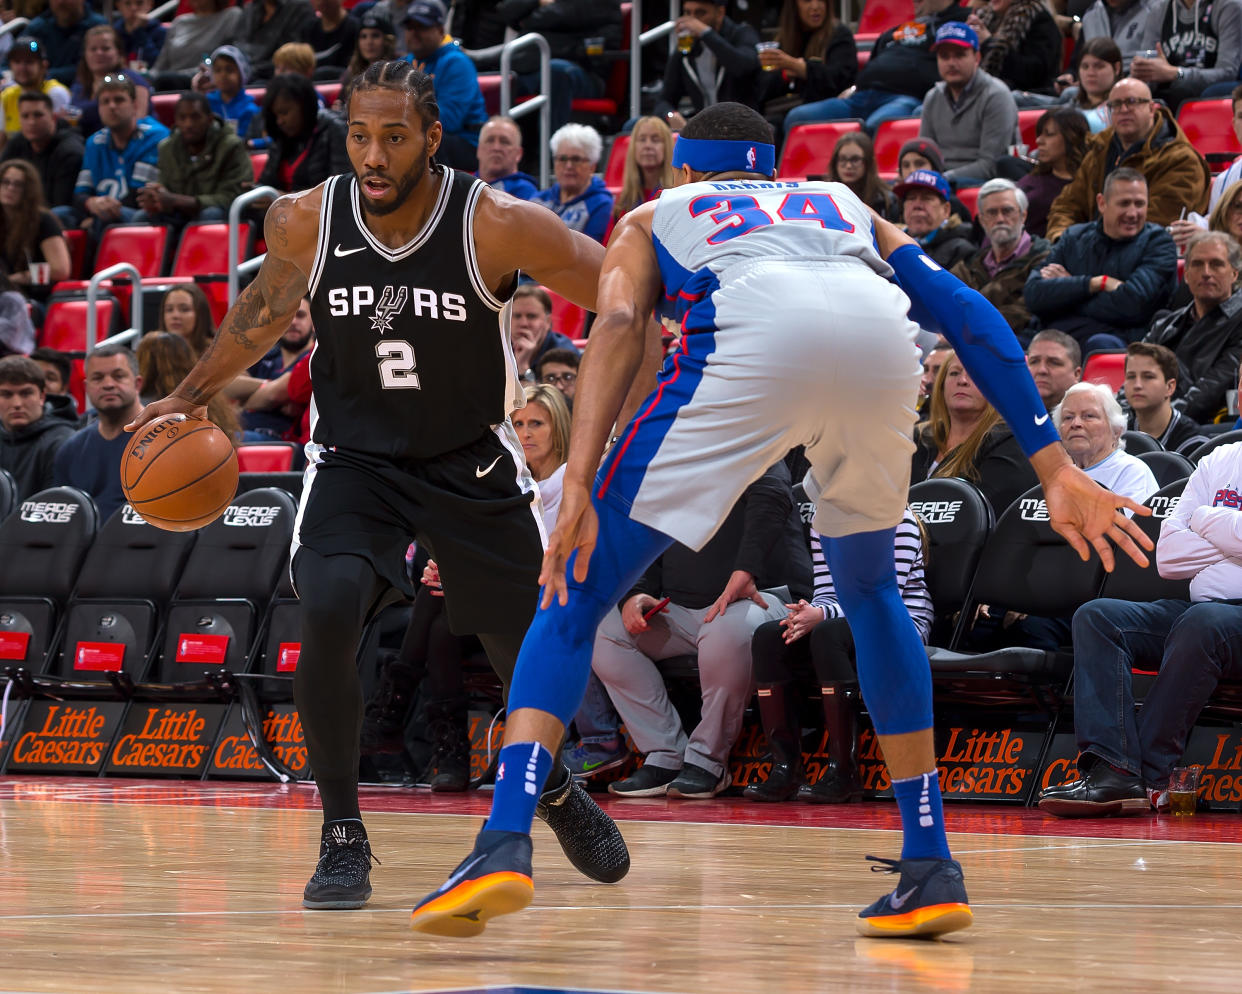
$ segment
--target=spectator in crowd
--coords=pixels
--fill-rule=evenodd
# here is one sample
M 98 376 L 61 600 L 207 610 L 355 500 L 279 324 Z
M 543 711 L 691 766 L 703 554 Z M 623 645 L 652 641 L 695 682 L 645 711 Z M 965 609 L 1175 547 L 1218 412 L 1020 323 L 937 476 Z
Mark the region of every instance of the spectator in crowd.
M 748 784 L 743 795 L 751 800 L 780 802 L 796 797 L 816 803 L 846 803 L 863 794 L 856 761 L 858 684 L 853 637 L 837 596 L 819 534 L 812 529 L 809 536 L 814 576 L 814 599 L 787 605 L 787 617 L 759 625 L 752 638 L 751 651 L 761 719 L 771 758 L 770 772 L 765 779 Z M 921 527 L 909 507 L 896 530 L 895 549 L 897 581 L 901 596 L 924 643 L 928 642 L 933 616 L 932 602 L 925 583 Z M 830 761 L 814 784 L 805 784 L 802 757 L 802 724 L 795 684 L 809 670 L 818 682 Z
M 1173 220 L 1168 227 L 1180 253 L 1183 257 L 1191 237 L 1206 230 L 1228 234 L 1237 240 L 1242 240 L 1242 181 L 1238 181 L 1223 190 L 1205 223 L 1198 217 Z M 1190 299 L 1187 287 L 1182 283 L 1175 293 L 1173 306 L 1180 306 Z
M 903 219 L 907 233 L 917 240 L 930 257 L 944 268 L 950 268 L 974 254 L 977 248 L 971 236 L 971 228 L 950 211 L 948 183 L 942 175 L 930 170 L 915 170 L 893 189 L 902 202 Z
M 1197 424 L 1173 407 L 1172 398 L 1177 388 L 1180 371 L 1177 357 L 1165 346 L 1144 342 L 1136 342 L 1128 345 L 1125 366 L 1124 395 L 1129 411 L 1127 430 L 1142 432 L 1156 439 L 1165 450 L 1188 455 L 1207 440 Z
M 885 120 L 914 115 L 940 76 L 932 48 L 938 30 L 945 22 L 965 22 L 969 14 L 968 9 L 952 0 L 915 0 L 913 19 L 894 26 L 880 35 L 873 47 L 871 57 L 859 74 L 856 87 L 843 96 L 795 107 L 785 118 L 786 131 L 799 124 L 860 117 L 871 134 Z
M 983 397 L 954 353 L 949 351 L 937 375 L 932 389 L 928 419 L 915 427 L 911 481 L 916 482 L 931 478 L 954 477 L 965 479 L 979 487 L 998 518 L 1016 498 L 1037 484 L 1038 480 L 1025 461 L 1019 445 L 997 411 Z
M 152 7 L 152 0 L 116 0 L 115 10 L 121 15 L 112 22 L 121 43 L 121 51 L 128 64 L 140 72 L 144 72 L 157 61 L 167 33 L 167 28 L 162 22 L 148 17 Z
M 136 112 L 139 119 L 148 116 L 150 101 L 150 84 L 143 76 L 127 67 L 118 34 L 111 25 L 101 24 L 91 28 L 84 34 L 82 55 L 77 74 L 70 89 L 71 105 L 79 115 L 77 125 L 84 135 L 91 135 L 102 126 L 97 103 L 98 88 L 103 78 L 109 74 L 123 73 L 134 83 Z
M 1122 56 L 1123 70 L 1129 72 L 1132 57 L 1138 52 L 1153 49 L 1156 39 L 1150 36 L 1150 22 L 1153 11 L 1162 6 L 1162 0 L 1095 0 L 1083 15 L 1079 41 L 1080 46 L 1100 37 L 1110 37 L 1118 47 Z
M 972 28 L 959 22 L 949 22 L 940 26 L 933 49 L 941 78 L 923 99 L 920 134 L 937 142 L 943 153 L 947 169 L 944 176 L 958 185 L 976 185 L 994 175 L 996 162 L 1018 138 L 1018 112 L 1013 96 L 1005 84 L 981 71 L 978 38 Z
M 502 0 L 493 5 L 500 30 L 511 29 L 519 34 L 538 33 L 544 37 L 550 47 L 550 130 L 554 131 L 570 121 L 573 99 L 599 99 L 605 95 L 607 77 L 613 64 L 601 58 L 604 47 L 617 52 L 622 43 L 622 15 L 620 0 Z M 538 94 L 541 87 L 539 56 L 534 49 L 514 52 L 513 63 L 519 94 Z M 587 38 L 596 39 L 602 51 L 586 51 Z M 464 12 L 459 4 L 455 9 L 454 24 L 460 23 Z M 502 35 L 486 45 L 498 44 L 505 39 Z
M 89 493 L 94 499 L 101 521 L 105 521 L 127 501 L 121 487 L 121 460 L 131 438 L 124 428 L 144 406 L 139 398 L 143 382 L 138 372 L 138 360 L 130 349 L 121 345 L 103 345 L 92 350 L 85 359 L 85 387 L 87 399 L 98 415 L 95 419 L 72 435 L 60 446 L 56 456 L 54 474 L 57 485 L 72 486 Z
M 1121 51 L 1111 37 L 1105 35 L 1094 38 L 1080 45 L 1078 51 L 1077 74 L 1077 84 L 1069 86 L 1062 94 L 1062 100 L 1083 113 L 1086 118 L 1090 132 L 1096 134 L 1106 129 L 1112 121 L 1107 102 L 1113 86 L 1124 74 Z
M 577 352 L 572 340 L 566 336 L 552 329 L 552 301 L 549 293 L 537 284 L 520 284 L 515 290 L 510 303 L 510 324 L 512 345 L 519 373 L 523 378 L 532 379 L 534 366 L 542 356 L 552 349 L 565 349 Z
M 257 185 L 270 185 L 284 193 L 310 189 L 333 175 L 350 171 L 345 144 L 346 126 L 337 116 L 319 106 L 317 94 L 310 80 L 295 74 L 277 75 L 268 85 L 263 108 L 265 130 L 271 141 L 268 159 Z
M 551 187 L 536 194 L 533 200 L 544 204 L 554 211 L 570 229 L 582 232 L 602 243 L 609 228 L 614 204 L 613 197 L 595 171 L 602 153 L 602 140 L 593 127 L 569 123 L 552 135 L 550 142 L 553 158 L 555 181 Z
M 599 677 L 645 762 L 631 777 L 609 784 L 610 793 L 633 797 L 711 798 L 730 785 L 729 752 L 740 730 L 744 709 L 751 695 L 751 637 L 764 621 L 778 621 L 786 615 L 784 604 L 812 594 L 811 563 L 793 499 L 789 468 L 780 461 L 747 488 L 713 538 L 698 553 L 675 542 L 645 573 L 620 605 L 606 616 L 595 637 L 591 669 Z M 696 654 L 702 695 L 702 719 L 687 739 L 656 662 L 691 653 Z M 730 594 L 745 579 L 745 595 Z
M 230 44 L 240 36 L 243 9 L 227 0 L 190 0 L 190 12 L 177 15 L 169 26 L 163 47 L 152 68 L 151 78 L 159 90 L 189 89 L 192 77 L 201 66 L 203 53 L 214 51 L 223 45 Z
M 70 103 L 70 93 L 67 87 L 54 79 L 47 78 L 48 63 L 40 42 L 28 36 L 24 36 L 15 42 L 9 56 L 9 65 L 14 81 L 0 92 L 0 100 L 4 113 L 4 129 L 7 135 L 20 129 L 19 98 L 25 93 L 44 94 L 51 100 L 54 112 L 58 113 Z
M 943 155 L 938 145 L 931 139 L 920 136 L 906 141 L 899 151 L 897 183 L 902 183 L 914 170 L 931 170 L 943 175 L 945 170 Z M 949 202 L 951 213 L 967 225 L 973 225 L 973 217 L 971 211 L 950 191 Z M 902 204 L 899 197 L 894 197 L 887 218 L 897 224 L 904 223 Z
M 166 292 L 161 303 L 158 331 L 171 333 L 185 340 L 189 346 L 195 360 L 201 357 L 215 336 L 216 330 L 209 301 L 202 289 L 195 283 L 177 284 Z
M 19 96 L 20 133 L 9 137 L 0 156 L 0 162 L 16 159 L 26 160 L 33 165 L 40 179 L 46 204 L 53 207 L 72 204 L 74 187 L 81 169 L 84 153 L 84 140 L 77 130 L 56 119 L 52 99 L 43 93 L 26 93 Z
M 872 140 L 863 132 L 850 132 L 838 138 L 827 166 L 827 179 L 846 185 L 865 204 L 882 216 L 888 217 L 893 212 L 896 200 L 889 188 L 880 178 Z
M 165 224 L 179 228 L 191 220 L 214 221 L 225 220 L 230 203 L 253 181 L 253 169 L 243 141 L 212 114 L 206 96 L 191 92 L 182 95 L 175 107 L 175 130 L 160 143 L 158 154 L 158 179 L 139 189 L 137 199 L 141 210 L 134 220 Z
M 83 37 L 89 28 L 106 23 L 102 16 L 89 9 L 85 0 L 48 0 L 46 12 L 33 19 L 26 29 L 26 33 L 38 41 L 42 50 L 39 54 L 49 62 L 48 76 L 66 86 L 70 84 L 76 72 L 82 49 Z M 17 49 L 16 43 L 10 59 Z
M 1125 78 L 1115 85 L 1108 101 L 1113 125 L 1090 139 L 1079 170 L 1051 206 L 1046 235 L 1054 242 L 1072 225 L 1090 221 L 1098 208 L 1097 197 L 1108 175 L 1121 166 L 1136 170 L 1145 177 L 1149 192 L 1148 218 L 1153 224 L 1168 225 L 1186 210 L 1203 211 L 1207 205 L 1210 174 L 1207 163 L 1185 136 L 1167 108 L 1154 104 L 1145 82 Z
M 445 31 L 446 9 L 441 0 L 415 0 L 409 6 L 403 21 L 410 61 L 418 68 L 433 77 L 443 135 L 437 155 L 437 161 L 462 171 L 471 171 L 476 163 L 479 130 L 488 117 L 474 64 L 469 57 Z
M 1018 181 L 1018 186 L 1028 199 L 1029 204 L 1026 228 L 1034 236 L 1045 237 L 1049 212 L 1055 199 L 1076 174 L 1084 155 L 1088 134 L 1087 121 L 1081 113 L 1069 106 L 1047 110 L 1037 121 L 1036 134 L 1037 161 L 1033 169 Z
M 137 192 L 147 183 L 157 179 L 158 144 L 170 134 L 165 126 L 152 118 L 138 120 L 135 102 L 135 86 L 126 74 L 118 73 L 107 77 L 100 82 L 97 97 L 103 127 L 87 140 L 82 170 L 75 186 L 75 198 L 73 207 L 57 207 L 55 212 L 65 226 L 82 226 L 90 232 L 93 241 L 97 243 L 106 224 L 131 220 L 137 211 Z
M 1153 313 L 1167 302 L 1176 281 L 1176 248 L 1165 227 L 1147 221 L 1147 182 L 1139 171 L 1124 166 L 1109 174 L 1097 199 L 1100 219 L 1072 226 L 1054 247 L 1045 266 L 1030 275 L 1025 288 L 1026 304 L 1044 326 L 1054 326 L 1075 337 L 1087 354 L 1098 349 L 1119 349 L 1140 337 Z
M 1236 80 L 1242 61 L 1242 4 L 1237 0 L 1216 0 L 1203 10 L 1196 0 L 1162 0 L 1151 8 L 1147 29 L 1151 47 L 1145 52 L 1135 53 L 1129 66 L 1130 76 L 1148 84 L 1154 95 L 1175 113 L 1183 101 L 1197 97 L 1210 85 Z
M 576 382 L 581 356 L 576 347 L 568 348 L 550 348 L 543 351 L 533 366 L 537 383 L 552 385 L 563 394 L 567 402 L 571 405 L 576 391 Z
M 664 116 L 673 131 L 680 131 L 685 123 L 684 110 L 696 112 L 718 102 L 737 102 L 754 107 L 758 102 L 759 63 L 756 48 L 759 38 L 750 24 L 734 22 L 726 16 L 727 3 L 720 0 L 682 0 L 681 15 L 675 22 L 674 33 L 679 40 L 678 50 L 670 55 L 666 63 L 661 94 L 656 104 L 655 113 Z M 688 51 L 683 49 L 683 44 L 690 44 Z
M 657 197 L 662 190 L 672 186 L 674 175 L 672 165 L 674 139 L 671 131 L 661 118 L 652 116 L 638 118 L 631 131 L 630 142 L 627 148 L 621 191 L 613 207 L 613 215 L 617 218 L 629 211 Z
M 270 79 L 275 71 L 271 61 L 276 49 L 288 41 L 302 38 L 315 16 L 308 0 L 252 0 L 243 7 L 243 16 L 238 33 L 231 40 L 248 58 L 254 79 Z
M 477 152 L 478 167 L 475 175 L 494 188 L 502 190 L 522 200 L 532 200 L 539 191 L 534 177 L 518 170 L 523 154 L 522 135 L 518 124 L 510 117 L 497 115 L 488 119 L 480 130 Z
M 1074 338 L 1057 329 L 1048 328 L 1038 332 L 1031 340 L 1026 353 L 1028 367 L 1047 410 L 1051 412 L 1060 404 L 1068 388 L 1082 380 L 1082 354 L 1080 345 Z
M 1240 155 L 1223 171 L 1213 178 L 1209 196 L 1209 212 L 1214 211 L 1219 203 L 1223 193 L 1234 184 L 1242 180 L 1242 155 Z M 1235 135 L 1242 144 L 1242 84 L 1238 84 L 1231 93 L 1232 115 L 1232 127 Z
M 143 404 L 151 403 L 172 393 L 194 366 L 197 357 L 187 340 L 181 336 L 170 332 L 153 331 L 140 338 L 136 351 L 141 386 L 140 399 Z M 213 397 L 207 404 L 207 418 L 218 426 L 236 443 L 241 439 L 240 425 L 232 404 L 221 393 Z
M 776 48 L 759 52 L 760 66 L 764 71 L 759 80 L 759 101 L 764 114 L 776 128 L 780 128 L 789 109 L 803 103 L 816 103 L 836 96 L 853 84 L 858 73 L 858 55 L 853 35 L 848 26 L 837 19 L 829 0 L 784 0 L 780 13 Z
M 55 485 L 54 461 L 57 450 L 77 429 L 77 412 L 70 397 L 46 396 L 44 373 L 39 364 L 27 356 L 11 355 L 0 359 L 0 468 L 8 471 L 15 480 L 19 499 L 23 500 L 40 491 Z
M 1183 307 L 1157 314 L 1144 341 L 1166 347 L 1175 354 L 1179 368 L 1173 404 L 1193 422 L 1208 424 L 1225 404 L 1227 390 L 1232 387 L 1242 353 L 1242 290 L 1235 289 L 1242 269 L 1242 248 L 1232 236 L 1218 232 L 1201 232 L 1191 238 L 1186 251 L 1185 281 L 1192 297 L 1191 302 Z
M 1022 294 L 1029 274 L 1046 260 L 1051 248 L 1046 239 L 1033 237 L 1025 228 L 1028 204 L 1025 194 L 1010 180 L 995 178 L 981 186 L 978 200 L 979 220 L 986 236 L 984 247 L 971 257 L 956 264 L 952 270 L 958 278 L 981 293 L 1005 318 L 1016 334 L 1028 325 L 1031 316 Z
M 1001 81 L 1012 90 L 1050 92 L 1063 60 L 1063 37 L 1049 10 L 1041 0 L 991 0 L 975 8 L 967 22 L 978 35 L 982 57 L 981 67 L 988 75 Z
M 313 83 L 315 74 L 315 52 L 307 42 L 287 42 L 276 49 L 271 58 L 274 73 L 293 73 L 304 76 Z M 321 97 L 320 104 L 324 105 Z
M 357 43 L 346 69 L 340 80 L 342 89 L 337 105 L 342 108 L 348 105 L 348 89 L 354 78 L 362 73 L 372 62 L 393 60 L 398 56 L 396 35 L 391 22 L 384 13 L 373 7 L 360 18 Z
M 314 53 L 316 66 L 322 69 L 331 69 L 341 71 L 348 65 L 355 51 L 360 27 L 359 19 L 343 7 L 341 0 L 311 0 L 316 16 L 307 21 L 301 39 L 310 45 Z
M 930 399 L 940 369 L 953 354 L 952 346 L 941 337 L 923 356 L 921 362 L 923 371 L 920 381 L 918 402 L 916 409 L 920 419 L 927 420 L 929 416 Z
M 1068 389 L 1061 403 L 1052 412 L 1053 421 L 1059 432 L 1064 446 L 1074 464 L 1106 489 L 1139 502 L 1144 501 L 1160 488 L 1149 466 L 1125 451 L 1121 436 L 1127 430 L 1126 418 L 1110 388 L 1104 384 L 1081 382 Z
M 308 298 L 303 298 L 286 332 L 266 355 L 235 381 L 236 390 L 231 391 L 233 396 L 245 396 L 242 416 L 243 440 L 247 442 L 263 442 L 284 439 L 303 413 L 301 407 L 294 408 L 284 405 L 273 409 L 271 398 L 260 391 L 266 381 L 275 381 L 291 370 L 296 363 L 313 348 L 315 332 Z
M 1074 725 L 1078 749 L 1078 779 L 1043 789 L 1038 804 L 1041 810 L 1064 817 L 1140 813 L 1165 806 L 1169 774 L 1181 758 L 1194 723 L 1222 679 L 1242 679 L 1242 608 L 1236 603 L 1242 596 L 1242 551 L 1236 527 L 1237 508 L 1220 501 L 1220 493 L 1236 489 L 1242 445 L 1223 445 L 1205 456 L 1190 477 L 1174 510 L 1163 522 L 1155 551 L 1158 573 L 1167 579 L 1190 579 L 1190 600 L 1162 599 L 1143 603 L 1099 598 L 1078 609 L 1073 618 L 1075 700 Z M 1132 670 L 1158 671 L 1140 710 L 1135 707 Z
M 513 428 L 522 447 L 527 466 L 538 484 L 545 524 L 549 531 L 554 527 L 561 496 L 561 483 L 568 454 L 570 427 L 570 410 L 563 394 L 552 386 L 541 383 L 524 387 L 526 405 L 512 413 Z
M 249 61 L 239 49 L 232 45 L 221 45 L 212 52 L 209 67 L 203 67 L 193 80 L 193 89 L 206 95 L 211 112 L 229 124 L 234 133 L 246 142 L 261 136 L 263 118 L 259 105 L 245 89 L 249 75 Z M 266 147 L 266 139 L 261 144 Z
M 69 396 L 68 389 L 71 372 L 70 357 L 66 353 L 44 346 L 34 349 L 30 354 L 30 358 L 38 364 L 43 371 L 45 379 L 45 395 L 49 398 L 53 396 Z M 76 412 L 76 404 L 70 396 L 70 401 Z
M 3 271 L 11 284 L 32 300 L 42 303 L 50 296 L 52 284 L 69 278 L 71 262 L 69 250 L 60 223 L 44 206 L 41 181 L 33 166 L 24 160 L 14 159 L 0 164 L 0 249 L 3 253 Z M 35 267 L 47 263 L 47 273 Z

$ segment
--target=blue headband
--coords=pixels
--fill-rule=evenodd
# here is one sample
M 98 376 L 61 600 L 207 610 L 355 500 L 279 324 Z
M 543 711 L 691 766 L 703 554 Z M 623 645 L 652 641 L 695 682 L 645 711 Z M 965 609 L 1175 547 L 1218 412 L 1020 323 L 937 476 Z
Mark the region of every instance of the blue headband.
M 775 166 L 775 146 L 770 144 L 728 140 L 689 139 L 679 134 L 674 148 L 673 167 L 678 168 L 688 164 L 694 171 L 706 173 L 740 171 L 771 175 Z

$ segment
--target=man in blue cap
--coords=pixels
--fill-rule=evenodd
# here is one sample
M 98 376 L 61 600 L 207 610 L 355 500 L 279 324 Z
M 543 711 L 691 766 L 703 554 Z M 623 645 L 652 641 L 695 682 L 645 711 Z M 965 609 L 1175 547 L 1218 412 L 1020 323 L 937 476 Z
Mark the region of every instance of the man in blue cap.
M 961 22 L 946 22 L 937 30 L 934 51 L 941 80 L 928 92 L 923 101 L 920 135 L 937 142 L 944 154 L 947 178 L 960 186 L 978 186 L 995 175 L 995 160 L 1019 139 L 1017 106 L 1007 85 L 980 69 L 979 39 L 973 28 Z
M 978 248 L 972 237 L 972 228 L 951 210 L 949 185 L 943 175 L 931 169 L 920 169 L 912 172 L 893 189 L 902 202 L 902 215 L 906 231 L 935 262 L 948 269 L 970 257 Z
M 408 5 L 403 23 L 409 54 L 405 57 L 422 71 L 434 77 L 434 85 L 444 137 L 437 153 L 438 162 L 471 173 L 477 165 L 477 148 L 480 128 L 488 118 L 474 63 L 444 29 L 448 13 L 442 0 L 416 0 Z

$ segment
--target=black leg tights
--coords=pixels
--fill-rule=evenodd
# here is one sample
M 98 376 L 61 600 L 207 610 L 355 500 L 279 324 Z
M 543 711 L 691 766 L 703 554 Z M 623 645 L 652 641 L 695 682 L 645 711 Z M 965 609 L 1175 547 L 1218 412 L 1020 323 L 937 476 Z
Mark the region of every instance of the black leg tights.
M 348 554 L 323 556 L 303 546 L 296 554 L 294 568 L 302 615 L 301 651 L 294 681 L 295 700 L 306 737 L 309 759 L 321 796 L 325 822 L 346 818 L 359 818 L 358 793 L 359 739 L 363 713 L 363 697 L 356 663 L 364 624 L 388 587 L 364 558 Z

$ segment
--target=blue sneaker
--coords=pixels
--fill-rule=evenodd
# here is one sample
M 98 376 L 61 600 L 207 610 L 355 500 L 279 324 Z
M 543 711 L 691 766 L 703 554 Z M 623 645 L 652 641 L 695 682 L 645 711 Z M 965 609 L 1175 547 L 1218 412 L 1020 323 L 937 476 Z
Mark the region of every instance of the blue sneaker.
M 411 927 L 416 930 L 440 936 L 467 937 L 481 933 L 491 917 L 521 910 L 531 902 L 533 895 L 531 872 L 532 843 L 529 834 L 484 829 L 479 832 L 472 852 L 453 872 L 443 886 L 418 903 L 412 911 Z
M 953 859 L 923 859 L 889 860 L 867 855 L 866 859 L 885 865 L 871 867 L 872 872 L 900 873 L 898 886 L 892 891 L 859 913 L 858 930 L 861 935 L 873 937 L 931 937 L 968 927 L 974 919 L 969 905 L 960 864 Z
M 575 777 L 587 777 L 622 766 L 632 755 L 622 740 L 618 739 L 613 747 L 600 743 L 581 742 L 572 748 L 566 746 L 562 753 L 563 760 Z

